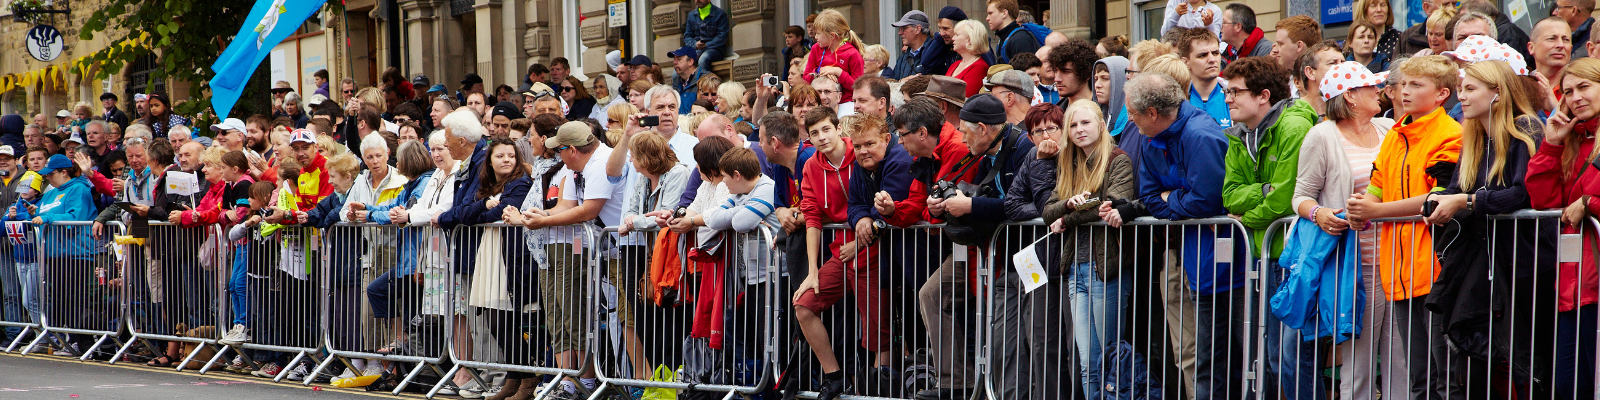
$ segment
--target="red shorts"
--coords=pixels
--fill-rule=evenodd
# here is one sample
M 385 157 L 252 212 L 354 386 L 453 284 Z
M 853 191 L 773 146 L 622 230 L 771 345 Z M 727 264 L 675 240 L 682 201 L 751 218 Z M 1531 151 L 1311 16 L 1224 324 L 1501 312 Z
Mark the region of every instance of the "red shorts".
M 841 300 L 845 292 L 845 285 L 847 281 L 857 296 L 857 310 L 863 326 L 861 344 L 868 351 L 882 351 L 887 350 L 891 334 L 886 323 L 886 316 L 889 312 L 888 306 L 881 294 L 876 257 L 872 257 L 879 249 L 873 245 L 848 263 L 841 262 L 838 257 L 830 258 L 819 267 L 817 280 L 819 285 L 815 291 L 809 291 L 801 295 L 793 304 L 820 313 Z

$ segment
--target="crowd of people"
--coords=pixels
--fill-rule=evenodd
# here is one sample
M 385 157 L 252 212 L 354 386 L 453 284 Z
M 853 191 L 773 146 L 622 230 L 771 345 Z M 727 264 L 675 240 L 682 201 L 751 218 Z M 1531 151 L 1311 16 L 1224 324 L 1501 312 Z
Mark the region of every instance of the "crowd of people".
M 654 245 L 635 232 L 669 229 L 698 250 L 717 251 L 717 230 L 771 230 L 778 239 L 783 277 L 771 283 L 756 265 L 739 266 L 748 285 L 777 285 L 791 306 L 780 311 L 815 358 L 821 379 L 795 385 L 830 400 L 863 385 L 842 367 L 823 313 L 850 293 L 871 369 L 890 375 L 911 350 L 895 344 L 885 314 L 917 314 L 934 361 L 935 384 L 905 397 L 960 400 L 976 389 L 970 332 L 969 284 L 978 255 L 1000 251 L 992 292 L 996 347 L 991 354 L 999 398 L 1109 398 L 1103 355 L 1128 334 L 1132 293 L 1152 293 L 1170 342 L 1135 346 L 1182 372 L 1164 379 L 1194 399 L 1236 398 L 1245 392 L 1246 351 L 1264 340 L 1262 391 L 1287 399 L 1476 396 L 1513 392 L 1564 399 L 1594 397 L 1597 281 L 1589 217 L 1600 210 L 1600 173 L 1584 174 L 1599 156 L 1600 74 L 1590 0 L 1558 0 L 1555 12 L 1525 33 L 1488 0 L 1427 0 L 1427 21 L 1400 32 L 1389 0 L 1359 0 L 1345 40 L 1324 40 L 1320 24 L 1305 15 L 1282 18 L 1269 39 L 1248 5 L 1171 0 L 1160 38 L 1134 43 L 1118 36 L 1091 41 L 1048 31 L 1011 0 L 989 0 L 979 20 L 957 7 L 907 12 L 894 25 L 901 43 L 867 45 L 838 10 L 825 10 L 784 31 L 783 68 L 748 87 L 709 70 L 727 52 L 728 14 L 706 0 L 695 0 L 682 46 L 660 64 L 645 55 L 608 54 L 605 71 L 583 78 L 562 58 L 530 66 L 521 81 L 489 87 L 476 73 L 464 76 L 457 91 L 390 67 L 372 88 L 318 73 L 315 93 L 303 97 L 283 82 L 273 89 L 274 114 L 228 118 L 197 133 L 162 94 L 137 95 L 132 115 L 108 92 L 97 115 L 87 102 L 49 116 L 0 116 L 0 201 L 5 220 L 36 224 L 93 220 L 92 228 L 46 230 L 40 241 L 4 246 L 5 317 L 17 322 L 72 310 L 40 310 L 40 296 L 69 296 L 64 285 L 38 285 L 49 267 L 94 260 L 105 223 L 124 218 L 223 228 L 236 264 L 225 285 L 231 319 L 219 343 L 251 343 L 249 297 L 263 290 L 244 264 L 256 245 L 291 227 L 328 229 L 341 222 L 447 229 L 497 222 L 523 227 L 525 237 L 505 252 L 537 264 L 538 287 L 507 289 L 544 310 L 553 361 L 561 368 L 581 369 L 583 327 L 559 316 L 582 313 L 587 264 L 553 255 L 574 253 L 571 224 L 615 229 L 595 239 L 608 280 L 631 293 L 643 272 L 618 265 L 647 265 Z M 416 305 L 448 315 L 452 299 L 437 300 L 448 273 L 470 282 L 480 246 L 457 243 L 452 257 L 431 259 L 414 234 L 403 231 L 387 252 L 366 262 L 388 271 L 363 290 L 376 318 L 404 318 Z M 1006 246 L 989 247 L 1001 223 L 1037 220 L 1069 240 L 1045 242 L 1067 303 L 1024 289 Z M 1340 283 L 1294 291 L 1318 308 L 1281 311 L 1275 296 L 1264 337 L 1257 337 L 1246 275 L 1244 251 L 1266 255 L 1266 296 L 1304 285 L 1303 273 Z M 1172 221 L 1230 217 L 1246 229 L 1183 227 L 1170 237 L 1123 225 L 1143 216 Z M 1029 354 L 1060 354 L 1073 386 L 1009 363 Z M 884 228 L 944 224 L 934 239 L 878 241 Z M 530 398 L 539 379 L 512 373 L 493 399 Z M 263 376 L 308 372 L 279 353 L 257 352 Z M 1584 234 L 1582 262 L 1556 262 L 1557 234 Z M 889 304 L 881 279 L 903 272 L 916 304 Z M 559 382 L 558 396 L 586 396 L 598 382 L 592 370 Z M 1522 209 L 1560 209 L 1560 221 L 1490 219 Z M 150 258 L 192 262 L 195 250 L 152 243 Z M 476 399 L 492 391 L 461 373 L 448 393 Z M 195 195 L 167 192 L 174 172 L 199 176 Z M 1353 268 L 1302 271 L 1296 261 L 1348 258 Z M 398 299 L 386 288 L 413 279 L 428 296 Z M 1265 232 L 1284 217 L 1299 217 L 1287 240 Z M 1250 247 L 1216 248 L 1216 237 L 1246 234 Z M 934 254 L 922 268 L 892 266 L 917 251 Z M 199 274 L 167 274 L 168 285 L 199 286 Z M 620 314 L 641 313 L 637 296 L 618 296 Z M 1071 344 L 1050 343 L 1039 332 L 1070 329 Z M 650 328 L 623 317 L 629 340 Z M 1322 378 L 1330 357 L 1342 366 L 1333 382 Z M 149 361 L 160 366 L 183 357 L 174 350 Z M 1373 223 L 1399 217 L 1420 217 L 1416 223 Z M 236 357 L 229 370 L 252 372 Z

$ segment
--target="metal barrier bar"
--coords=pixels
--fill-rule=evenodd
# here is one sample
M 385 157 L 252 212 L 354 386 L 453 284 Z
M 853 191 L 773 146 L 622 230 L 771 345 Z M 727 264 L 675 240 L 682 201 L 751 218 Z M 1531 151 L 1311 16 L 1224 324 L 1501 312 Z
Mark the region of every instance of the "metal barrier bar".
M 951 243 L 942 235 L 942 225 L 917 225 L 905 228 L 892 227 L 876 228 L 872 240 L 860 240 L 853 227 L 837 224 L 824 225 L 818 264 L 817 290 L 795 293 L 805 276 L 793 276 L 781 300 L 799 327 L 792 340 L 781 341 L 792 359 L 798 360 L 796 368 L 786 372 L 799 382 L 800 396 L 817 396 L 827 363 L 837 367 L 851 389 L 842 399 L 911 399 L 918 391 L 936 388 L 938 365 L 953 366 L 955 360 L 970 361 L 967 353 L 977 348 L 977 336 L 967 333 L 975 324 L 924 318 L 924 305 L 948 304 L 965 308 L 971 295 L 967 291 L 947 292 L 937 283 L 923 292 L 925 284 L 953 252 Z M 938 337 L 961 343 L 953 353 L 931 343 L 929 329 L 944 329 Z M 963 249 L 959 267 L 954 259 L 946 272 L 971 271 L 968 255 Z M 976 382 L 976 369 L 962 379 Z M 802 264 L 789 269 L 803 271 L 810 269 Z M 928 293 L 929 299 L 918 301 L 921 293 Z M 801 263 L 807 262 L 804 255 L 793 259 Z M 966 318 L 964 311 L 956 311 L 954 315 Z M 804 236 L 790 236 L 801 241 Z
M 147 238 L 121 237 L 117 240 L 128 260 L 123 290 L 125 319 L 131 339 L 117 351 L 113 364 L 137 346 L 153 361 L 167 357 L 167 365 L 176 364 L 175 370 L 199 369 L 200 364 L 192 360 L 214 351 L 219 323 L 217 310 L 220 300 L 215 285 L 207 284 L 215 281 L 219 242 L 206 242 L 207 235 L 216 227 L 181 227 L 164 222 L 150 221 Z M 189 343 L 193 350 L 183 352 L 180 343 Z M 201 251 L 207 245 L 213 247 L 208 251 Z M 213 256 L 208 260 L 201 260 L 207 255 Z
M 392 392 L 399 395 L 427 367 L 442 377 L 449 320 L 449 300 L 445 286 L 449 285 L 448 231 L 433 227 L 400 227 L 391 225 L 339 223 L 328 229 L 322 240 L 319 275 L 321 298 L 327 302 L 318 309 L 322 329 L 317 342 L 326 347 L 327 355 L 302 380 L 307 386 L 337 361 L 346 371 L 341 377 L 381 374 L 393 364 L 414 363 L 411 368 L 392 367 L 407 374 Z
M 0 311 L 0 327 L 16 330 L 16 335 L 12 340 L 0 343 L 0 351 L 8 353 L 14 352 L 30 337 L 37 337 L 42 330 L 38 299 L 42 289 L 37 247 L 40 240 L 32 228 L 25 228 L 19 241 L 13 239 L 0 246 L 0 254 L 8 264 L 0 265 L 0 282 L 10 282 L 10 284 L 0 284 L 0 305 L 7 309 Z
M 124 277 L 118 255 L 108 241 L 93 236 L 90 222 L 60 222 L 35 226 L 37 237 L 42 239 L 39 246 L 42 294 L 41 298 L 42 330 L 32 343 L 23 350 L 22 354 L 29 353 L 48 337 L 53 337 L 65 353 L 86 360 L 95 355 L 102 344 L 111 341 L 120 346 L 122 329 L 119 293 Z M 91 345 L 79 335 L 86 335 L 96 338 Z
M 605 243 L 616 236 L 591 240 L 591 251 L 602 255 L 592 272 L 600 281 L 601 288 L 595 304 L 604 322 L 599 324 L 601 339 L 596 350 L 596 371 L 603 382 L 590 399 L 599 398 L 608 386 L 716 392 L 729 396 L 758 393 L 772 384 L 778 354 L 775 348 L 778 335 L 778 310 L 782 310 L 784 279 L 777 260 L 776 242 L 769 229 L 762 227 L 747 233 L 720 232 L 713 252 L 706 253 L 695 244 L 696 236 L 678 236 L 676 262 L 654 259 L 649 246 L 625 245 L 608 252 Z M 657 380 L 650 370 L 676 370 L 674 380 Z M 661 234 L 659 230 L 635 231 L 652 239 Z M 610 236 L 617 230 L 611 226 L 600 234 Z M 658 286 L 657 282 L 677 281 L 676 285 Z
M 227 261 L 219 265 L 218 293 L 226 293 L 226 307 L 219 307 L 219 322 L 217 331 L 219 344 L 227 346 L 212 358 L 219 359 L 229 350 L 234 350 L 238 360 L 256 370 L 254 374 L 281 381 L 293 373 L 307 373 L 299 362 L 309 357 L 314 363 L 320 361 L 319 351 L 322 346 L 318 311 L 322 301 L 320 275 L 315 273 L 319 261 L 320 233 L 316 228 L 293 226 L 279 226 L 273 231 L 264 224 L 248 230 L 241 238 L 224 237 L 229 242 L 224 252 Z M 230 344 L 229 333 L 241 325 L 248 334 L 248 339 Z M 274 374 L 271 366 L 278 366 Z
M 555 376 L 539 395 L 540 399 L 558 389 L 561 379 L 578 377 L 587 368 L 596 347 L 596 314 L 585 308 L 592 304 L 600 283 L 597 275 L 585 276 L 596 263 L 597 255 L 583 243 L 592 243 L 599 233 L 586 224 L 532 230 L 504 224 L 458 226 L 451 234 L 452 255 L 468 257 L 453 260 L 449 298 L 455 299 L 454 316 L 450 323 L 448 350 L 454 365 L 427 395 L 434 395 L 460 371 L 465 370 L 472 381 L 486 389 L 491 386 L 478 375 L 477 370 L 499 370 Z M 487 338 L 491 336 L 497 345 L 485 348 L 474 345 L 474 338 Z

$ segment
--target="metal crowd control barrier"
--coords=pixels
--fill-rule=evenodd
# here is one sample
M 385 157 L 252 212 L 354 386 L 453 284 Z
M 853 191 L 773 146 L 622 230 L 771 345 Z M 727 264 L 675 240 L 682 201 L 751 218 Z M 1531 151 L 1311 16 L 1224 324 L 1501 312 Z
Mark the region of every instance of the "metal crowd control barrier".
M 442 375 L 439 365 L 444 363 L 447 319 L 450 301 L 446 287 L 450 282 L 448 250 L 451 244 L 447 231 L 434 227 L 339 223 L 330 228 L 322 240 L 324 252 L 318 262 L 322 297 L 327 302 L 320 308 L 321 334 L 317 341 L 326 346 L 328 356 L 315 366 L 303 379 L 308 386 L 336 361 L 342 362 L 349 375 L 359 376 L 394 363 L 414 363 L 392 394 L 399 394 L 427 367 Z
M 0 351 L 8 353 L 16 351 L 29 337 L 38 335 L 42 328 L 38 300 L 41 295 L 40 273 L 36 247 L 39 240 L 33 228 L 24 228 L 20 238 L 9 238 L 0 250 L 9 254 L 10 265 L 0 265 L 0 274 L 6 274 L 10 276 L 0 276 L 0 282 L 14 282 L 14 287 L 0 283 L 0 306 L 8 309 L 0 311 L 4 318 L 0 318 L 0 327 L 17 330 L 16 336 L 8 342 L 0 342 Z M 18 254 L 23 255 L 33 261 L 25 263 L 15 259 Z M 11 314 L 17 311 L 21 313 Z
M 35 226 L 40 251 L 42 331 L 21 353 L 28 354 L 47 338 L 53 338 L 58 346 L 82 360 L 87 360 L 99 352 L 99 347 L 109 341 L 122 345 L 120 337 L 124 327 L 119 298 L 124 278 L 120 257 L 107 239 L 94 237 L 90 222 L 59 222 L 51 224 Z M 82 334 L 96 338 L 92 344 L 82 339 Z M 115 229 L 121 229 L 119 224 L 114 224 Z
M 591 271 L 602 287 L 593 308 L 600 311 L 600 339 L 596 349 L 596 371 L 603 382 L 591 399 L 601 398 L 608 386 L 686 390 L 725 393 L 724 400 L 740 394 L 756 394 L 773 382 L 779 334 L 778 314 L 785 306 L 783 274 L 779 267 L 774 237 L 766 226 L 744 233 L 725 231 L 706 245 L 696 245 L 706 232 L 678 236 L 678 258 L 655 260 L 651 245 L 622 245 L 611 251 L 605 243 L 615 238 L 616 227 L 604 229 L 603 237 L 592 240 L 590 251 L 602 255 Z M 676 370 L 676 379 L 669 381 L 653 380 L 650 370 Z M 646 235 L 646 243 L 654 243 L 661 230 L 632 231 L 632 235 Z
M 248 330 L 251 340 L 220 349 L 200 371 L 203 375 L 232 349 L 247 366 L 262 371 L 266 365 L 275 364 L 281 368 L 272 378 L 277 383 L 301 367 L 300 362 L 309 357 L 313 363 L 319 362 L 322 344 L 318 310 L 323 301 L 319 288 L 321 276 L 315 272 L 320 264 L 320 233 L 315 227 L 283 226 L 263 235 L 263 225 L 250 230 L 243 239 L 230 240 L 225 252 L 226 261 L 219 266 L 218 295 L 225 293 L 227 307 L 218 307 L 218 334 L 222 338 L 233 325 L 242 323 Z
M 208 235 L 221 234 L 220 229 L 214 226 L 188 228 L 151 220 L 147 237 L 122 245 L 128 261 L 123 289 L 125 319 L 131 338 L 118 351 L 111 363 L 116 362 L 136 346 L 154 358 L 168 357 L 169 363 L 176 364 L 175 370 L 182 371 L 198 356 L 215 344 L 228 319 L 222 319 L 217 312 L 221 299 L 216 282 L 222 242 L 207 241 Z M 182 352 L 178 343 L 193 343 L 193 351 Z
M 911 399 L 917 391 L 936 388 L 937 367 L 969 363 L 977 347 L 976 322 L 971 316 L 976 307 L 965 276 L 979 259 L 970 257 L 964 249 L 945 271 L 962 281 L 938 283 L 926 289 L 930 297 L 920 302 L 918 297 L 934 272 L 954 253 L 952 244 L 943 236 L 942 225 L 915 225 L 907 228 L 887 227 L 878 230 L 869 247 L 859 245 L 844 255 L 834 254 L 831 244 L 856 241 L 854 228 L 839 223 L 823 226 L 818 264 L 818 290 L 793 302 L 794 291 L 806 277 L 794 276 L 785 290 L 780 291 L 779 306 L 787 308 L 800 328 L 791 340 L 780 341 L 780 359 L 798 359 L 797 368 L 786 372 L 794 375 L 804 396 L 816 396 L 825 369 L 818 353 L 828 353 L 854 389 L 846 399 Z M 927 306 L 953 311 L 953 319 L 923 318 Z M 937 331 L 951 346 L 937 346 L 930 341 L 929 330 Z M 960 379 L 967 382 L 977 382 L 977 369 L 965 368 Z M 806 254 L 790 259 L 802 263 L 789 269 L 805 272 Z M 942 285 L 963 289 L 954 292 L 942 290 Z M 803 240 L 804 235 L 793 235 L 792 240 Z
M 1252 299 L 1260 295 L 1251 282 L 1257 274 L 1247 230 L 1236 220 L 1224 217 L 1171 221 L 1146 217 L 1127 222 L 1118 230 L 1098 221 L 1064 229 L 1062 234 L 1050 234 L 1042 220 L 1003 224 L 989 244 L 988 260 L 978 275 L 983 301 L 983 346 L 977 357 L 982 373 L 985 399 L 1068 399 L 1081 390 L 1083 398 L 1098 399 L 1122 396 L 1180 398 L 1200 390 L 1214 398 L 1244 398 L 1259 386 L 1258 340 L 1247 324 Z M 1071 245 L 1074 258 L 1065 261 L 1062 247 Z M 1020 269 L 1013 258 L 1025 259 Z
M 587 224 L 530 230 L 505 223 L 458 227 L 453 230 L 449 255 L 454 265 L 447 297 L 455 303 L 450 308 L 448 352 L 455 364 L 428 393 L 430 397 L 450 383 L 458 371 L 465 369 L 472 380 L 485 389 L 491 387 L 475 370 L 485 369 L 554 376 L 550 384 L 539 393 L 539 399 L 560 388 L 558 382 L 566 378 L 577 378 L 586 368 L 595 349 L 596 315 L 589 307 L 600 285 L 598 276 L 589 274 L 599 255 L 587 246 L 598 234 Z M 478 348 L 473 338 L 492 335 L 499 347 Z

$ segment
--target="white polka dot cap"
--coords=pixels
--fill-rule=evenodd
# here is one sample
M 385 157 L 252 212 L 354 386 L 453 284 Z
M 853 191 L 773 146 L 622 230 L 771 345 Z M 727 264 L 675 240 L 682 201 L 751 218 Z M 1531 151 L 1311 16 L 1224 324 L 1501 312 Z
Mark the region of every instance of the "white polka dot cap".
M 1456 50 L 1441 52 L 1440 54 L 1460 60 L 1469 64 L 1484 61 L 1505 61 L 1517 75 L 1529 75 L 1533 72 L 1527 68 L 1527 64 L 1523 56 L 1513 48 L 1485 36 L 1475 35 L 1469 37 L 1458 46 Z
M 1333 98 L 1355 88 L 1381 85 L 1385 80 L 1387 73 L 1374 74 L 1359 62 L 1351 61 L 1346 61 L 1332 66 L 1320 81 L 1320 91 L 1325 101 Z

